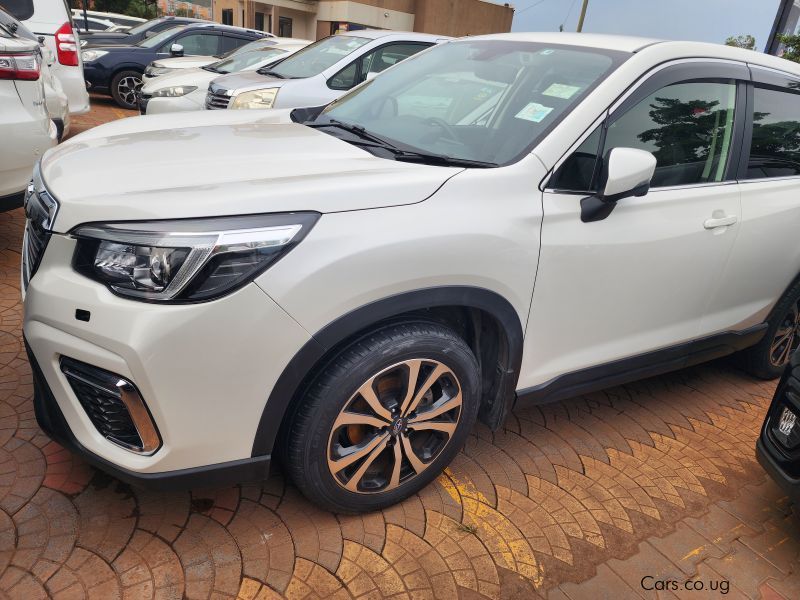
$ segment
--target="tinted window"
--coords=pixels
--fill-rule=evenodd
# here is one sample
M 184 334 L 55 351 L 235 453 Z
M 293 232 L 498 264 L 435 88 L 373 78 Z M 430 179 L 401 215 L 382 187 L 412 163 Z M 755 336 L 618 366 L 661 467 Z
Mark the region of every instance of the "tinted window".
M 220 39 L 219 53 L 227 53 L 247 45 L 253 41 L 252 39 L 229 36 L 222 36 Z
M 800 175 L 800 95 L 791 93 L 756 87 L 754 93 L 753 133 L 747 173 L 747 179 L 770 177 L 776 177 Z
M 615 147 L 639 148 L 652 152 L 658 161 L 652 183 L 652 187 L 682 185 L 721 181 L 724 177 L 732 136 L 736 87 L 735 83 L 705 82 L 687 82 L 668 86 L 647 97 L 614 121 L 608 128 L 603 153 Z
M 602 128 L 598 127 L 568 158 L 556 172 L 547 187 L 557 190 L 581 192 L 589 192 L 594 191 L 594 179 L 601 136 Z
M 29 19 L 33 16 L 34 10 L 33 0 L 1 0 L 0 5 L 11 15 L 21 21 Z
M 156 48 L 163 44 L 167 40 L 187 27 L 185 26 L 176 26 L 178 27 L 173 27 L 159 33 L 146 38 L 137 44 L 139 46 L 149 48 Z

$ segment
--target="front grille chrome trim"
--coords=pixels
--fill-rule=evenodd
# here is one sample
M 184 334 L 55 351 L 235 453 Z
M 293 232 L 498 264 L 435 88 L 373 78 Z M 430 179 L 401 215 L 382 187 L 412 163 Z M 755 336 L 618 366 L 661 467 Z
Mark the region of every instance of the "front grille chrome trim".
M 213 92 L 209 89 L 206 96 L 205 105 L 206 109 L 212 110 L 219 109 L 228 109 L 232 98 L 227 90 L 220 90 Z
M 137 455 L 148 456 L 153 454 L 161 447 L 162 443 L 158 430 L 142 397 L 135 385 L 130 381 L 118 375 L 62 355 L 60 362 L 61 370 L 90 420 L 101 435 L 114 444 Z M 134 444 L 117 437 L 111 432 L 102 430 L 96 421 L 80 392 L 74 383 L 82 384 L 91 388 L 99 393 L 115 399 L 123 405 L 138 436 L 140 443 Z

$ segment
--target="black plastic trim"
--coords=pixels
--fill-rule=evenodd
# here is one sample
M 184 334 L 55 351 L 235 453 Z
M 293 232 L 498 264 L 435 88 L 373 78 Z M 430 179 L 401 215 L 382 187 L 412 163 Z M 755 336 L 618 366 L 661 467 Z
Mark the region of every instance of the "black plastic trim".
M 253 445 L 252 456 L 269 455 L 272 451 L 284 417 L 296 392 L 313 367 L 323 358 L 328 351 L 345 340 L 376 323 L 404 313 L 441 306 L 455 306 L 484 310 L 496 319 L 505 333 L 507 343 L 508 367 L 501 375 L 502 379 L 498 388 L 505 397 L 501 399 L 505 404 L 506 409 L 511 407 L 522 359 L 523 331 L 519 317 L 511 304 L 499 294 L 482 288 L 463 286 L 449 286 L 411 291 L 373 302 L 350 312 L 329 324 L 313 336 L 292 359 L 285 368 L 272 390 L 266 403 L 258 426 Z
M 25 347 L 33 374 L 34 388 L 34 409 L 38 424 L 50 438 L 79 455 L 90 464 L 124 482 L 134 486 L 166 491 L 183 490 L 195 487 L 222 486 L 240 483 L 262 481 L 268 477 L 271 458 L 269 454 L 257 457 L 186 469 L 155 473 L 141 473 L 122 468 L 93 453 L 84 447 L 73 434 L 26 340 Z
M 726 332 L 659 350 L 589 368 L 559 376 L 543 384 L 517 391 L 518 406 L 543 404 L 560 400 L 684 368 L 728 355 L 758 343 L 766 333 L 769 324 L 763 323 L 740 332 Z
M 800 478 L 793 478 L 782 469 L 772 452 L 766 447 L 763 436 L 757 440 L 756 449 L 756 456 L 758 461 L 768 474 L 787 494 L 793 501 L 800 502 Z

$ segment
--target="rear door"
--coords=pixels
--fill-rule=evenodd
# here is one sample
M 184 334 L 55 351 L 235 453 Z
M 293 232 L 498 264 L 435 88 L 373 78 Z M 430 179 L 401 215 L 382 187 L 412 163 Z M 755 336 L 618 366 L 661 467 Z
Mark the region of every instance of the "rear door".
M 590 379 L 634 371 L 656 359 L 649 353 L 668 349 L 673 368 L 680 366 L 688 351 L 686 343 L 704 335 L 703 317 L 731 253 L 738 232 L 741 209 L 736 175 L 739 141 L 743 133 L 747 67 L 736 63 L 687 61 L 665 67 L 644 81 L 629 97 L 611 109 L 610 114 L 559 167 L 545 188 L 541 254 L 527 333 L 523 372 L 525 383 L 535 386 L 567 374 Z M 614 147 L 640 148 L 654 153 L 658 164 L 648 195 L 621 200 L 607 218 L 590 224 L 581 222 L 581 199 L 596 191 L 603 158 Z M 603 365 L 599 372 L 586 370 Z
M 751 66 L 753 84 L 748 93 L 748 122 L 744 137 L 743 155 L 739 170 L 742 208 L 742 221 L 737 243 L 721 284 L 711 304 L 706 327 L 712 329 L 741 328 L 761 323 L 768 317 L 770 310 L 800 271 L 800 117 L 800 78 L 779 72 Z

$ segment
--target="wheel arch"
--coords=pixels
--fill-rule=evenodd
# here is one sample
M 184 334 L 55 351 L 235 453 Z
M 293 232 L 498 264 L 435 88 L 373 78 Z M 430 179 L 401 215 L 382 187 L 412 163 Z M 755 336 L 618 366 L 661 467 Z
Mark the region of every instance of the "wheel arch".
M 479 418 L 493 429 L 499 427 L 513 404 L 522 357 L 523 331 L 519 316 L 509 301 L 495 292 L 483 288 L 464 286 L 447 286 L 410 291 L 372 302 L 353 310 L 330 323 L 314 335 L 295 355 L 284 369 L 270 393 L 261 415 L 252 447 L 252 457 L 271 454 L 275 445 L 304 390 L 338 350 L 359 336 L 382 325 L 408 319 L 431 320 L 451 326 L 462 335 L 476 354 L 481 368 L 483 398 Z

